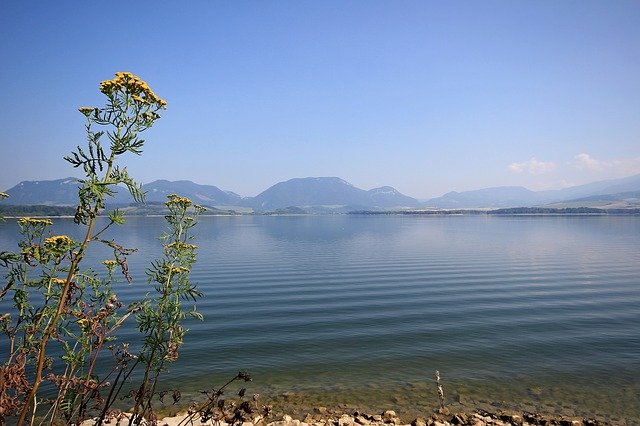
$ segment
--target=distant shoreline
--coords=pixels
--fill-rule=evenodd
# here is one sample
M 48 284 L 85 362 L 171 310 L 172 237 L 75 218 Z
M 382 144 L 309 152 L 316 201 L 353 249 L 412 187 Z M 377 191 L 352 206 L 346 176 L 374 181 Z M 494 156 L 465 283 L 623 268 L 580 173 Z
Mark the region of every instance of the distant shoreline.
M 361 210 L 329 212 L 314 212 L 312 208 L 308 209 L 297 207 L 292 207 L 272 211 L 256 212 L 239 212 L 231 210 L 223 210 L 214 207 L 204 206 L 209 209 L 203 216 L 227 217 L 240 216 L 315 216 L 338 215 L 386 215 L 423 216 L 477 216 L 481 215 L 496 216 L 640 216 L 640 208 L 615 208 L 609 209 L 586 207 L 576 207 L 560 208 L 538 207 L 491 208 L 473 209 L 406 209 L 384 210 Z M 66 206 L 16 205 L 0 205 L 0 215 L 8 219 L 30 216 L 54 218 L 73 218 L 76 207 Z M 121 207 L 117 209 L 126 216 L 137 217 L 163 217 L 166 213 L 158 206 L 148 205 Z
M 232 215 L 222 214 L 203 215 L 200 217 L 216 217 L 220 218 L 262 216 L 275 217 L 310 217 L 333 216 L 429 216 L 433 217 L 454 216 L 486 216 L 509 217 L 621 217 L 640 216 L 640 212 L 628 213 L 558 213 L 522 214 L 489 214 L 481 213 L 477 214 L 473 213 L 426 213 L 409 213 L 387 212 L 355 212 L 351 213 L 331 214 L 272 214 L 268 213 Z M 25 217 L 55 219 L 74 219 L 74 216 L 66 215 L 42 215 L 30 214 L 10 216 L 0 214 L 5 220 L 13 220 Z M 125 217 L 148 218 L 161 218 L 165 215 L 157 214 L 150 214 L 148 215 L 125 215 Z M 105 215 L 98 217 L 108 218 Z
M 607 209 L 585 208 L 525 208 L 520 207 L 516 208 L 506 208 L 486 210 L 475 209 L 435 210 L 416 210 L 378 211 L 358 211 L 348 213 L 350 214 L 375 215 L 458 215 L 465 215 L 469 216 L 474 215 L 505 216 L 617 216 L 640 215 L 640 209 Z

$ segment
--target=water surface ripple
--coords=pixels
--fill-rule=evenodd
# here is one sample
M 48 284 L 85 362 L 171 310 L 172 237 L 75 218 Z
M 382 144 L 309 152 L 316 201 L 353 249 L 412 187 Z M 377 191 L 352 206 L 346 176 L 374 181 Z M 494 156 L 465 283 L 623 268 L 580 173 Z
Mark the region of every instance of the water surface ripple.
M 257 389 L 277 394 L 286 391 L 330 399 L 327 395 L 359 403 L 407 405 L 431 407 L 436 404 L 431 378 L 435 369 L 441 372 L 450 402 L 520 403 L 525 406 L 606 416 L 611 420 L 640 419 L 640 217 L 462 217 L 343 216 L 273 217 L 203 217 L 197 227 L 199 259 L 191 277 L 206 297 L 198 304 L 207 321 L 192 323 L 179 362 L 172 366 L 169 377 L 187 393 L 215 386 L 240 369 L 252 372 Z M 132 299 L 150 290 L 143 272 L 150 258 L 161 252 L 156 237 L 163 228 L 162 218 L 133 218 L 111 235 L 118 242 L 141 249 L 130 261 L 136 284 L 122 287 L 121 297 Z M 1 225 L 0 248 L 8 250 L 15 241 L 15 225 Z M 62 230 L 73 229 L 69 222 L 57 221 Z M 94 258 L 105 254 L 96 250 Z

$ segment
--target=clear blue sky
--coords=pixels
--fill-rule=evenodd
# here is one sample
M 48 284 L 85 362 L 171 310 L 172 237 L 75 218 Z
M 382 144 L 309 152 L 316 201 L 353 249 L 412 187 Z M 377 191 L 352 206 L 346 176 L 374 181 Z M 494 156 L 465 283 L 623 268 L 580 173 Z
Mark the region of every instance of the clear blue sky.
M 0 1 L 0 191 L 24 180 L 55 179 L 77 174 L 61 158 L 84 140 L 84 119 L 76 107 L 104 104 L 97 85 L 117 71 L 130 71 L 147 81 L 157 94 L 168 101 L 168 110 L 148 133 L 144 156 L 127 160 L 130 173 L 143 183 L 158 179 L 188 179 L 252 197 L 278 181 L 305 176 L 338 176 L 365 190 L 387 184 L 410 196 L 426 198 L 452 190 L 460 191 L 500 185 L 522 185 L 537 191 L 640 173 L 640 1 L 510 1 L 241 1 Z

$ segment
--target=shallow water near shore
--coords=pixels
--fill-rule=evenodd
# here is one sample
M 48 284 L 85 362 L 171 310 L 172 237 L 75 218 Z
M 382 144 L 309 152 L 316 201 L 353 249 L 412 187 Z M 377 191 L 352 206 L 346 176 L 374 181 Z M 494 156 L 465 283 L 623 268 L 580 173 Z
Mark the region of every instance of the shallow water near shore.
M 255 380 L 247 388 L 286 406 L 348 404 L 365 408 L 394 408 L 400 412 L 431 411 L 438 405 L 432 374 L 439 369 L 448 404 L 519 407 L 606 418 L 615 421 L 640 419 L 640 217 L 509 217 L 469 216 L 443 217 L 363 216 L 259 217 L 203 217 L 196 229 L 199 258 L 191 276 L 205 296 L 197 305 L 206 318 L 205 323 L 191 322 L 178 363 L 172 365 L 165 386 L 178 387 L 186 399 L 197 397 L 200 390 L 216 388 L 240 370 L 248 370 Z M 108 236 L 124 245 L 141 249 L 129 259 L 134 285 L 121 284 L 120 299 L 132 300 L 153 289 L 147 284 L 144 269 L 162 250 L 156 238 L 165 227 L 162 218 L 131 218 Z M 9 222 L 0 225 L 0 250 L 16 249 L 16 225 Z M 56 233 L 80 234 L 71 220 L 55 220 Z M 93 249 L 86 258 L 87 264 L 109 255 L 108 250 Z M 129 329 L 123 330 L 122 341 L 140 339 Z

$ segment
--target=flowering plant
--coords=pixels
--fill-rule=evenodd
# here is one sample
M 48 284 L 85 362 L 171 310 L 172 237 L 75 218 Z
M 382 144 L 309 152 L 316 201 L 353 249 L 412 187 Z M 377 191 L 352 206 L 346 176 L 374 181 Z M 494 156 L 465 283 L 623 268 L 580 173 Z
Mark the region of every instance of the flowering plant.
M 12 310 L 0 314 L 0 333 L 7 342 L 6 358 L 0 365 L 0 425 L 15 416 L 17 425 L 37 422 L 79 424 L 93 412 L 99 424 L 110 415 L 110 409 L 124 382 L 138 365 L 144 368 L 144 378 L 135 397 L 135 421 L 153 416 L 151 401 L 160 374 L 168 363 L 176 360 L 185 332 L 180 322 L 188 316 L 202 318 L 195 310 L 183 311 L 180 302 L 181 298 L 197 299 L 201 295 L 189 281 L 189 274 L 196 259 L 196 246 L 189 242 L 195 219 L 204 209 L 181 197 L 171 195 L 167 201 L 169 229 L 165 235 L 164 258 L 152 264 L 148 273 L 158 292 L 157 298 L 144 298 L 125 307 L 113 290 L 118 270 L 131 283 L 126 257 L 135 252 L 103 237 L 110 226 L 125 223 L 125 217 L 116 210 L 108 213 L 108 222 L 99 230 L 96 218 L 103 213 L 106 199 L 114 194 L 116 186 L 124 184 L 136 201 L 144 201 L 142 189 L 117 162 L 124 153 L 141 154 L 144 143 L 139 134 L 152 126 L 160 116 L 158 112 L 166 107 L 166 102 L 157 96 L 144 81 L 129 72 L 118 72 L 113 79 L 100 82 L 100 91 L 108 98 L 104 107 L 83 107 L 78 110 L 86 117 L 87 147 L 77 149 L 64 159 L 74 167 L 83 169 L 85 177 L 79 181 L 79 200 L 73 221 L 84 228 L 84 237 L 77 241 L 66 235 L 51 235 L 51 219 L 21 218 L 18 223 L 22 237 L 18 252 L 0 252 L 0 267 L 5 270 L 5 284 L 0 286 L 0 302 L 12 301 Z M 137 316 L 138 328 L 144 335 L 144 344 L 139 355 L 132 355 L 126 343 L 115 344 L 115 333 L 128 317 Z M 100 274 L 80 268 L 85 252 L 90 243 L 102 243 L 113 250 L 113 258 L 102 262 L 105 272 Z M 111 371 L 98 371 L 97 360 L 107 350 L 116 362 Z M 57 391 L 53 398 L 44 398 L 52 393 L 40 391 L 46 381 Z M 51 357 L 50 345 L 57 345 L 62 358 Z M 0 192 L 0 200 L 8 196 Z

